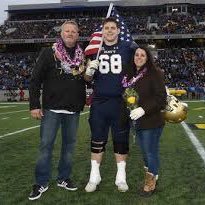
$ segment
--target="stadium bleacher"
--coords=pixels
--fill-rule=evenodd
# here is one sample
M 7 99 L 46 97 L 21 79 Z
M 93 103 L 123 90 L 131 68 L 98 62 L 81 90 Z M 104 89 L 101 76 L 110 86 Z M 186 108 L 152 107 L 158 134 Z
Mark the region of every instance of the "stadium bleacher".
M 49 182 L 49 190 L 35 204 L 63 205 L 67 204 L 76 205 L 146 205 L 150 204 L 163 205 L 205 205 L 205 199 L 205 99 L 205 0 L 112 0 L 123 17 L 135 41 L 140 44 L 148 45 L 153 53 L 156 64 L 164 71 L 166 84 L 170 89 L 170 94 L 175 95 L 185 101 L 188 105 L 188 115 L 186 120 L 181 123 L 166 123 L 160 141 L 160 164 L 159 177 L 155 194 L 149 198 L 144 198 L 139 195 L 139 191 L 143 185 L 143 181 L 145 173 L 139 145 L 135 133 L 131 129 L 129 143 L 129 153 L 126 168 L 127 182 L 129 186 L 129 191 L 121 194 L 115 187 L 116 166 L 115 157 L 113 157 L 113 144 L 109 137 L 106 147 L 105 157 L 100 168 L 103 180 L 95 193 L 86 193 L 84 189 L 90 172 L 90 129 L 88 121 L 90 108 L 86 106 L 80 116 L 76 147 L 74 152 L 72 177 L 78 186 L 78 191 L 74 192 L 59 189 L 56 183 L 57 169 L 57 162 L 61 152 L 62 140 L 59 131 L 53 152 L 51 180 Z M 108 7 L 110 1 L 105 2 L 86 0 L 61 0 L 61 3 L 53 4 L 44 4 L 42 0 L 40 5 L 12 5 L 8 7 L 8 18 L 0 28 L 0 205 L 25 205 L 30 204 L 27 197 L 30 192 L 30 186 L 33 182 L 33 172 L 38 154 L 40 121 L 31 118 L 29 110 L 29 96 L 28 89 L 30 76 L 37 57 L 42 47 L 51 46 L 59 34 L 59 27 L 65 20 L 74 19 L 80 24 L 80 43 L 84 47 L 88 44 L 91 34 L 106 15 Z M 92 92 L 92 82 L 87 88 L 88 97 Z
M 205 5 L 176 4 L 164 4 L 156 6 L 144 6 L 142 11 L 142 6 L 130 5 L 126 6 L 118 5 L 118 10 L 124 18 L 127 25 L 136 42 L 144 44 L 154 44 L 155 46 L 156 61 L 165 72 L 166 82 L 169 87 L 174 87 L 177 89 L 185 89 L 189 92 L 200 92 L 200 95 L 203 99 L 205 90 L 205 39 Z M 8 11 L 9 17 L 4 24 L 0 26 L 0 75 L 0 89 L 18 89 L 20 86 L 27 90 L 29 83 L 29 77 L 39 51 L 39 49 L 35 49 L 36 44 L 38 47 L 49 46 L 59 34 L 59 27 L 65 20 L 74 19 L 79 23 L 81 40 L 84 45 L 88 44 L 89 37 L 94 30 L 102 21 L 105 16 L 105 12 L 107 7 L 102 5 L 94 7 L 94 2 L 91 9 L 85 6 L 78 7 L 74 6 L 64 7 L 58 6 L 49 10 L 46 6 L 41 8 L 40 13 L 34 6 L 20 7 L 12 7 Z M 19 51 L 19 47 L 23 44 L 24 50 Z M 28 47 L 34 51 L 30 54 Z M 189 89 L 193 87 L 197 89 Z M 194 96 L 198 96 L 196 93 Z

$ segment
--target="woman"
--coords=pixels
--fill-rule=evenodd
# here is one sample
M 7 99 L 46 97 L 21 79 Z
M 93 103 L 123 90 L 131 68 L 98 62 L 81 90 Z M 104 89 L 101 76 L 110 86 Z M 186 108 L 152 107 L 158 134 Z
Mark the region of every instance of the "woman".
M 127 80 L 127 85 L 133 87 L 137 93 L 139 97 L 138 103 L 138 107 L 130 111 L 130 118 L 135 122 L 135 126 L 136 134 L 138 137 L 140 147 L 142 151 L 144 162 L 144 167 L 146 172 L 145 177 L 145 181 L 144 186 L 140 193 L 143 196 L 148 196 L 152 195 L 155 190 L 156 186 L 156 181 L 158 176 L 159 162 L 159 142 L 162 131 L 165 123 L 161 112 L 165 107 L 166 103 L 166 92 L 164 82 L 163 74 L 161 70 L 155 67 L 152 56 L 149 50 L 145 47 L 140 47 L 136 49 L 134 56 L 134 64 L 131 70 L 127 71 L 127 76 L 123 77 Z

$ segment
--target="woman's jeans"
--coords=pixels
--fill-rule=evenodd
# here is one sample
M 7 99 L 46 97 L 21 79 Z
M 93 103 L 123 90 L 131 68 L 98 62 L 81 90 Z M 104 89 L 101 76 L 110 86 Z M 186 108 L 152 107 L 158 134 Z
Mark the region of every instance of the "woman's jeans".
M 162 133 L 163 127 L 157 127 L 159 128 L 146 129 L 142 129 L 136 130 L 136 133 L 138 137 L 139 145 L 141 149 L 144 161 L 144 166 L 148 167 L 148 171 L 151 173 L 155 175 L 158 175 L 159 163 L 159 143 L 160 137 Z
M 51 175 L 51 161 L 53 148 L 57 133 L 57 132 L 61 125 L 62 144 L 60 158 L 58 166 L 58 180 L 64 180 L 69 178 L 71 172 L 72 164 L 72 154 L 75 146 L 77 130 L 79 122 L 79 112 L 72 114 L 56 113 L 49 110 L 44 110 L 44 116 L 42 117 L 40 129 L 40 152 L 38 161 L 36 167 L 35 171 L 36 183 L 43 186 L 46 186 L 48 182 Z

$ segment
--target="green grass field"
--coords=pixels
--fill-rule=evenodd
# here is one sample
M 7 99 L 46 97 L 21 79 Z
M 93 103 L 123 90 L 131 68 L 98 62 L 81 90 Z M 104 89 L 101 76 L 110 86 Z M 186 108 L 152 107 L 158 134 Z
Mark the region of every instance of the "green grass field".
M 184 130 L 181 124 L 167 124 L 164 130 L 160 145 L 161 165 L 157 190 L 156 194 L 149 198 L 141 198 L 136 191 L 142 186 L 144 178 L 143 165 L 138 145 L 135 144 L 132 136 L 130 134 L 130 149 L 129 158 L 127 162 L 127 180 L 129 187 L 129 191 L 125 193 L 118 192 L 114 183 L 116 171 L 116 166 L 112 149 L 112 144 L 109 140 L 101 168 L 102 181 L 99 187 L 99 190 L 94 193 L 87 193 L 83 190 L 89 177 L 90 165 L 90 133 L 87 120 L 88 114 L 81 115 L 80 124 L 78 135 L 78 139 L 74 156 L 74 163 L 72 176 L 79 188 L 77 192 L 70 192 L 56 186 L 57 167 L 60 150 L 61 139 L 59 134 L 57 138 L 53 154 L 53 161 L 52 178 L 50 182 L 49 190 L 38 200 L 33 202 L 29 201 L 28 198 L 34 178 L 34 169 L 38 154 L 39 138 L 39 127 L 20 132 L 21 130 L 39 125 L 39 121 L 31 119 L 28 110 L 28 104 L 0 104 L 0 205 L 47 204 L 53 204 L 90 205 L 144 205 L 148 204 L 164 205 L 168 204 L 179 205 L 183 204 L 188 205 L 197 204 L 195 205 L 205 204 L 205 163 L 199 155 Z M 186 123 L 205 123 L 205 102 L 193 102 L 189 104 L 189 114 Z M 193 132 L 205 148 L 205 129 L 198 130 L 193 128 Z

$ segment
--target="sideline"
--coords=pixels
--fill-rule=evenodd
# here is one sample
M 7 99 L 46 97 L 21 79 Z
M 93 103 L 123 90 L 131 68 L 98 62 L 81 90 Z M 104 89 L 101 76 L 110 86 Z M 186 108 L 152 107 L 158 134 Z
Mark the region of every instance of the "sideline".
M 5 134 L 0 136 L 0 139 L 4 138 L 4 137 L 16 134 L 24 132 L 29 130 L 34 129 L 39 127 L 39 125 L 37 126 L 35 126 L 27 128 L 20 130 L 10 133 Z
M 182 100 L 182 102 L 186 102 L 190 103 L 195 102 L 193 103 L 198 102 L 205 102 L 205 100 Z
M 10 114 L 22 112 L 28 111 L 29 113 L 29 110 L 27 109 L 25 110 L 21 110 L 10 112 L 8 112 L 0 113 L 0 115 Z
M 181 122 L 181 124 L 189 138 L 192 143 L 196 149 L 196 150 L 202 159 L 204 163 L 205 166 L 205 150 L 203 146 L 192 131 L 185 122 Z
M 29 104 L 29 102 L 0 102 L 0 105 L 20 105 Z
M 1 139 L 5 137 L 20 133 L 33 129 L 40 127 L 40 125 L 36 125 L 38 126 L 35 126 L 23 129 L 10 133 L 5 134 L 0 136 L 0 140 Z M 86 112 L 84 112 L 79 115 L 84 115 L 90 112 L 88 111 Z
M 17 107 L 15 105 L 11 105 L 1 106 L 0 104 L 0 109 L 10 108 L 15 107 Z

